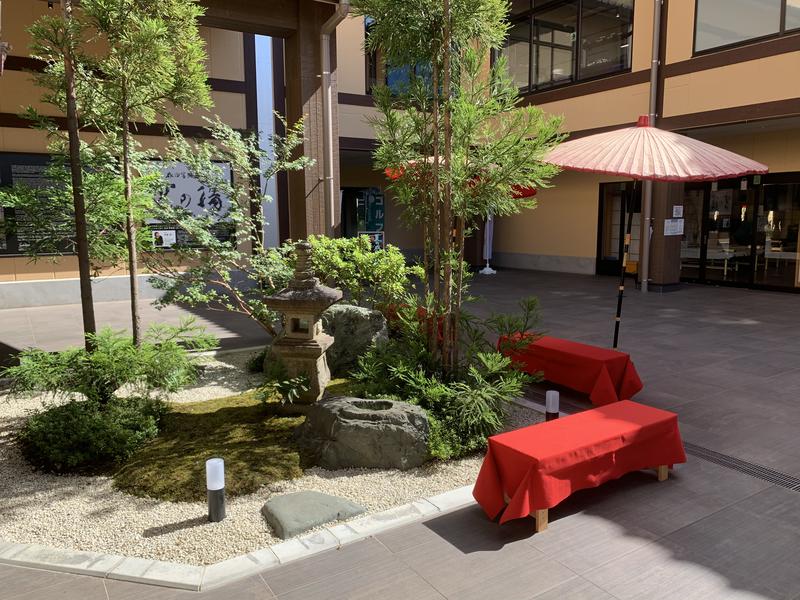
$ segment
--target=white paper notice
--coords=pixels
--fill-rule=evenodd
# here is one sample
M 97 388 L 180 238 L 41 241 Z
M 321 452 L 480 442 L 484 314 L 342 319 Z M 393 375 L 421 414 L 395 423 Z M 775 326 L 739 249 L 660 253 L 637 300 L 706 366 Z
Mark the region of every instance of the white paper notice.
M 675 218 L 682 218 L 683 216 L 683 206 L 681 205 L 674 205 L 672 211 L 672 217 Z
M 665 219 L 664 230 L 664 236 L 674 236 L 683 235 L 684 231 L 684 219 L 680 218 L 675 218 L 671 219 Z

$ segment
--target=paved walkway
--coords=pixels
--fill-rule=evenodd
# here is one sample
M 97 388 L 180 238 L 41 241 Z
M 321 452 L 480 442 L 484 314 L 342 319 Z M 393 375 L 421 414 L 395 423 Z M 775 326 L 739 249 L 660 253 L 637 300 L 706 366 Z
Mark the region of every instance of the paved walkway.
M 83 344 L 81 308 L 79 304 L 62 305 L 0 310 L 0 365 L 8 364 L 11 356 L 28 347 L 38 347 L 53 351 Z M 209 332 L 217 336 L 223 349 L 267 344 L 268 336 L 252 320 L 242 315 L 202 309 L 187 309 L 171 306 L 158 310 L 147 301 L 143 301 L 140 307 L 143 329 L 154 323 L 178 324 L 184 318 L 192 317 Z M 130 330 L 130 306 L 128 301 L 100 302 L 95 304 L 97 328 L 108 327 L 117 330 Z
M 312 600 L 321 599 L 499 599 L 506 600 L 555 599 L 662 598 L 710 600 L 757 598 L 800 600 L 800 494 L 691 456 L 666 483 L 657 483 L 652 473 L 635 473 L 596 489 L 581 491 L 551 511 L 549 530 L 534 535 L 532 520 L 522 520 L 502 526 L 490 522 L 473 506 L 393 530 L 364 541 L 264 572 L 260 576 L 202 594 L 0 566 L 0 596 L 5 600 L 165 600 L 189 598 Z M 631 353 L 646 386 L 636 400 L 678 411 L 685 440 L 800 477 L 800 448 L 797 443 L 800 426 L 800 296 L 695 286 L 666 295 L 628 293 L 623 313 L 622 348 Z M 552 335 L 608 345 L 612 335 L 615 283 L 612 279 L 536 273 L 504 272 L 491 279 L 478 276 L 474 290 L 486 298 L 475 305 L 476 312 L 511 310 L 519 296 L 536 293 L 542 302 L 545 329 Z M 0 311 L 0 332 L 5 317 Z

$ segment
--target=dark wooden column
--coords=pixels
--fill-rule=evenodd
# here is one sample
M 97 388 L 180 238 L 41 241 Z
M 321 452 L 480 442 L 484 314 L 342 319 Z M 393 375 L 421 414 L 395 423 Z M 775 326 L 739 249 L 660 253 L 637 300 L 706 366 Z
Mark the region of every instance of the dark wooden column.
M 295 239 L 304 238 L 311 234 L 326 234 L 324 194 L 323 189 L 323 124 L 320 55 L 320 27 L 334 12 L 335 6 L 309 0 L 298 0 L 298 12 L 297 31 L 285 39 L 286 93 L 286 114 L 290 124 L 303 117 L 305 126 L 305 139 L 302 149 L 304 155 L 315 160 L 315 164 L 302 171 L 290 173 L 288 177 L 290 238 Z M 335 221 L 339 224 L 339 156 L 338 105 L 337 101 L 335 35 L 331 39 L 333 155 Z
M 665 219 L 672 218 L 673 206 L 683 206 L 683 183 L 668 183 L 660 182 L 653 185 L 653 202 L 652 206 L 653 232 L 651 243 L 650 270 L 650 287 L 652 291 L 667 291 L 678 288 L 680 281 L 680 253 L 682 236 L 664 236 Z

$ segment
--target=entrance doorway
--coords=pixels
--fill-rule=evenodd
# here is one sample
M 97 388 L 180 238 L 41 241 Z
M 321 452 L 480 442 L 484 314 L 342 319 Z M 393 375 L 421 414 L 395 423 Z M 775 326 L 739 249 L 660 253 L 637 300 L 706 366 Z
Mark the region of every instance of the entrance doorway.
M 681 249 L 681 276 L 683 280 L 722 285 L 732 285 L 771 289 L 800 290 L 800 274 L 798 270 L 798 227 L 800 223 L 800 174 L 777 174 L 701 184 L 687 184 L 684 197 L 684 212 L 685 226 Z
M 637 186 L 634 192 L 634 182 L 600 183 L 598 226 L 598 237 L 596 273 L 602 275 L 620 275 L 624 250 L 624 242 L 627 224 L 627 212 L 630 208 L 627 203 L 633 201 L 633 213 L 631 243 L 629 251 L 628 272 L 638 273 L 640 238 L 641 186 Z

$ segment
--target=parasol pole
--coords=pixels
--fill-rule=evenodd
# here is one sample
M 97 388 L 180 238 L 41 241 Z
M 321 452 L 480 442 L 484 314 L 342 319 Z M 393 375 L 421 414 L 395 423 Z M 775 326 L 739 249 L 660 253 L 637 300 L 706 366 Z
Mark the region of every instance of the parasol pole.
M 626 232 L 624 242 L 624 246 L 621 269 L 617 303 L 613 344 L 615 350 L 618 346 L 618 342 L 625 283 L 625 276 L 630 247 L 632 232 L 633 211 L 636 188 L 638 182 L 634 179 L 633 189 L 629 198 L 626 194 L 625 208 L 627 219 Z

